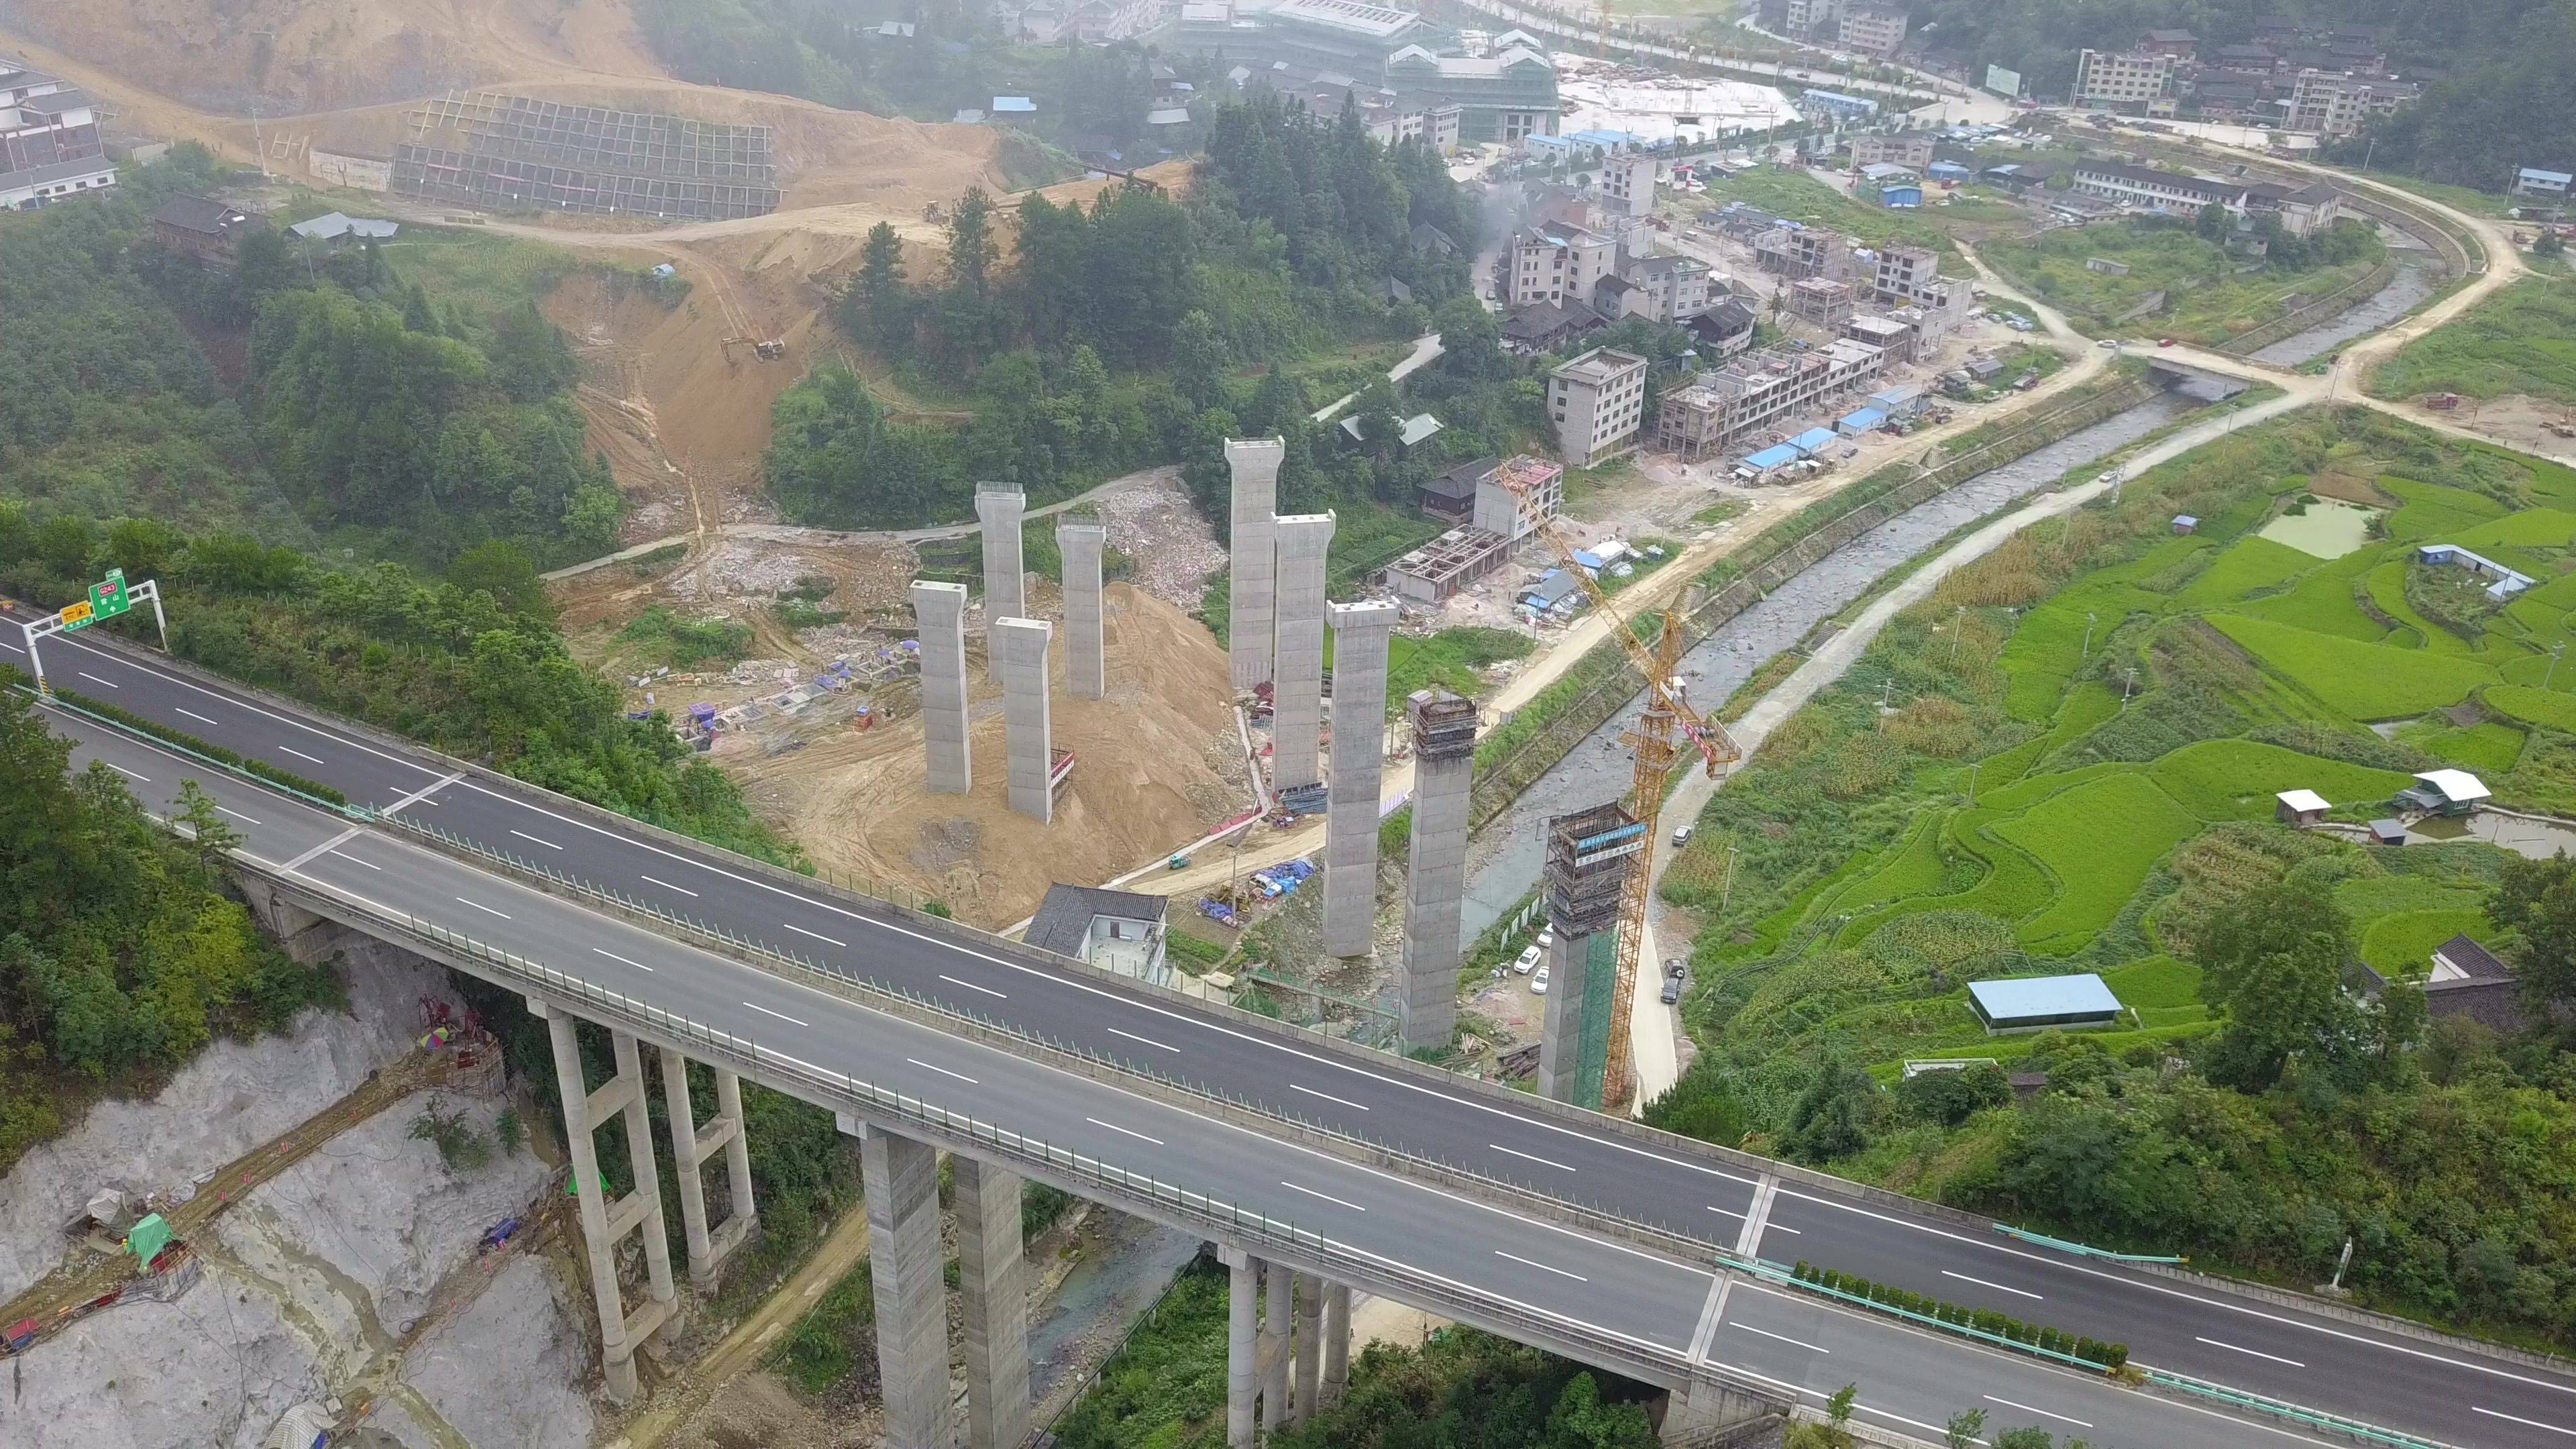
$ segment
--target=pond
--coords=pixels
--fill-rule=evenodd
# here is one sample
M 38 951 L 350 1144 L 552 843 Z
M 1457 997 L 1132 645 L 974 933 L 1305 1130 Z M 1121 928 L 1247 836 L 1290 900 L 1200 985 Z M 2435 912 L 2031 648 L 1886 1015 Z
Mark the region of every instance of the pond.
M 2322 499 L 2306 504 L 2303 511 L 2275 516 L 2257 535 L 2321 559 L 2339 558 L 2360 548 L 2369 541 L 2369 521 L 2381 514 L 2382 510 L 2333 499 Z

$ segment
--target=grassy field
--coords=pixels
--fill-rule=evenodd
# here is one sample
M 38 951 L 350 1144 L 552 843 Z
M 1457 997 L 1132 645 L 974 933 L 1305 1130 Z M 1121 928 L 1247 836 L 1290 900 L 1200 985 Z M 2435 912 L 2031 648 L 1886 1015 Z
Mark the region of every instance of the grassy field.
M 2291 269 L 2268 263 L 2245 272 L 2240 261 L 2186 225 L 2135 220 L 2056 230 L 2030 241 L 1996 239 L 1981 249 L 1985 260 L 2021 287 L 2061 310 L 2075 328 L 2096 336 L 2121 331 L 2171 336 L 2195 343 L 2215 344 L 2281 316 L 2285 297 L 2326 293 L 2367 271 L 2380 255 L 2375 240 L 2361 259 L 2332 266 Z M 2114 321 L 2163 292 L 2162 306 L 2129 324 Z M 2124 276 L 2087 269 L 2095 258 L 2127 266 Z
M 2514 282 L 2449 323 L 2410 342 L 2369 376 L 2366 387 L 2375 397 L 2402 398 L 2437 392 L 2453 392 L 2476 398 L 2523 395 L 2576 406 L 2576 288 L 2561 278 L 2527 277 Z
M 1898 211 L 1852 199 L 1806 172 L 1763 166 L 1708 185 L 1706 206 L 1713 207 L 1737 200 L 1784 218 L 1827 226 L 1870 244 L 1902 242 L 1956 256 L 1956 248 L 1947 231 L 1925 219 L 1930 212 Z
M 2211 1030 L 2187 946 L 2224 883 L 2305 855 L 2330 857 L 2364 957 L 2386 973 L 2414 973 L 2439 940 L 2482 929 L 2482 888 L 2500 852 L 2473 841 L 2387 853 L 2273 823 L 2277 792 L 2312 788 L 2347 822 L 2380 816 L 2415 771 L 2447 765 L 2478 771 L 2505 805 L 2576 809 L 2576 665 L 2538 687 L 2576 599 L 2576 471 L 2438 437 L 2350 408 L 2251 428 L 2129 481 L 2120 504 L 2088 504 L 2065 533 L 2012 539 L 1894 620 L 1844 678 L 1783 724 L 1717 798 L 1663 882 L 1666 898 L 1704 912 L 1684 1019 L 1754 1118 L 1777 1117 L 1827 1049 L 1891 1078 L 1903 1059 L 1948 1054 L 2016 1058 L 2029 1041 L 1986 1039 L 1965 1007 L 1965 983 L 1990 976 L 2098 970 L 2133 1014 L 2100 1040 L 2113 1051 Z M 2477 535 L 2546 582 L 2466 636 L 2405 605 L 2413 538 Z M 2357 486 L 2336 493 L 2386 498 L 2385 534 L 2330 560 L 2255 535 L 2329 474 Z M 2178 511 L 2204 520 L 2196 534 L 2174 537 L 2166 523 Z M 1722 908 L 1718 896 L 1730 847 L 1736 874 Z

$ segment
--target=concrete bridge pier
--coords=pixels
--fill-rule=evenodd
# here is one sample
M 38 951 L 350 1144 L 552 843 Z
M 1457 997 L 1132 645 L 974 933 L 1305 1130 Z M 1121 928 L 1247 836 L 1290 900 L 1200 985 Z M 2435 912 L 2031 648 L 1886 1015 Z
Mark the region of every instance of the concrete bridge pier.
M 714 1291 L 721 1264 L 748 1239 L 756 1223 L 738 1075 L 716 1068 L 718 1115 L 703 1125 L 696 1122 L 685 1056 L 674 1048 L 662 1047 L 661 1061 L 671 1142 L 689 1260 L 688 1268 L 692 1289 L 704 1294 Z M 703 1164 L 722 1150 L 731 1191 L 731 1211 L 711 1234 L 703 1184 Z
M 1317 1406 L 1320 1389 L 1323 1281 L 1317 1277 L 1301 1274 L 1296 1276 L 1294 1384 L 1290 1418 L 1292 1424 L 1302 1424 L 1311 1418 Z
M 672 1319 L 676 1303 L 655 1155 L 645 1102 L 639 1048 L 631 1034 L 612 1032 L 618 1073 L 595 1091 L 587 1088 L 572 1017 L 530 997 L 529 1010 L 547 1022 L 558 1077 L 579 1216 L 600 1323 L 604 1388 L 612 1402 L 632 1403 L 639 1389 L 633 1358 L 634 1349 Z M 597 1163 L 594 1132 L 622 1114 L 636 1188 L 613 1204 L 607 1202 Z M 648 1271 L 647 1300 L 631 1317 L 625 1312 L 615 1264 L 615 1245 L 629 1232 L 641 1232 Z
M 959 1258 L 969 1421 L 968 1449 L 1018 1449 L 1029 1433 L 1028 1296 L 1024 1275 L 1021 1211 L 1021 1176 L 954 1153 L 950 1154 Z
M 1256 1412 L 1260 1386 L 1257 1333 L 1260 1261 L 1239 1250 L 1221 1247 L 1220 1257 L 1229 1269 L 1228 1322 L 1227 1449 L 1254 1449 L 1257 1436 Z
M 1016 485 L 996 482 L 979 482 L 975 502 L 980 525 L 988 654 L 988 675 L 999 681 L 1004 670 L 993 628 L 1002 619 L 1026 616 L 1023 541 L 1025 495 Z
M 1261 1334 L 1260 1362 L 1262 1374 L 1261 1431 L 1266 1436 L 1287 1426 L 1290 1406 L 1291 1366 L 1290 1340 L 1293 1290 L 1293 1271 L 1281 1263 L 1269 1262 L 1264 1269 L 1265 1302 Z
M 945 1299 L 935 1147 L 872 1127 L 861 1138 L 861 1160 L 884 1416 L 884 1442 L 890 1449 L 949 1449 L 952 1443 Z
M 1323 1288 L 1321 1381 L 1318 1402 L 1318 1408 L 1331 1409 L 1341 1402 L 1347 1389 L 1349 1368 L 1351 1289 L 1343 1284 L 1325 1284 Z

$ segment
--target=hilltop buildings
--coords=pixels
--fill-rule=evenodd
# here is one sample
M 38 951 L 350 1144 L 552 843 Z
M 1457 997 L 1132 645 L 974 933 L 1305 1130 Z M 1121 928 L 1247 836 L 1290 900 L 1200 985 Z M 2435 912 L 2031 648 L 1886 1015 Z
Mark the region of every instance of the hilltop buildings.
M 0 209 L 32 209 L 85 193 L 107 190 L 116 184 L 116 167 L 106 156 L 93 103 L 86 93 L 49 75 L 0 59 Z
M 1516 142 L 1528 134 L 1554 134 L 1559 114 L 1555 71 L 1543 44 L 1523 30 L 1495 36 L 1483 54 L 1469 54 L 1456 32 L 1428 21 L 1418 12 L 1356 0 L 1184 0 L 1172 32 L 1173 48 L 1232 61 L 1238 85 L 1266 77 L 1286 90 L 1311 86 L 1362 93 L 1364 99 L 1400 116 L 1435 114 L 1454 106 L 1456 143 Z

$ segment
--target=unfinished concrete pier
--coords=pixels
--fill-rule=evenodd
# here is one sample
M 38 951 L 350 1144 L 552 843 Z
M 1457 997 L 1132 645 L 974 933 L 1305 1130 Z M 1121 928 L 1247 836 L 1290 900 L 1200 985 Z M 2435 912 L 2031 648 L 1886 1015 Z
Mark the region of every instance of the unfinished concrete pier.
M 1278 566 L 1273 656 L 1273 786 L 1283 792 L 1321 781 L 1322 663 L 1326 614 L 1326 558 L 1336 516 L 1327 514 L 1280 516 L 1273 520 Z M 1238 620 L 1233 627 L 1239 632 L 1245 626 Z
M 1227 439 L 1224 445 L 1231 478 L 1229 597 L 1231 639 L 1229 680 L 1236 690 L 1248 690 L 1273 678 L 1273 629 L 1276 594 L 1276 559 L 1272 526 L 1276 503 L 1276 482 L 1284 456 L 1284 440 L 1274 439 Z
M 1006 618 L 994 621 L 992 631 L 1004 691 L 1007 803 L 1011 809 L 1048 822 L 1052 817 L 1050 686 L 1048 656 L 1053 626 L 1044 620 Z
M 1331 604 L 1328 611 L 1334 638 L 1333 724 L 1324 867 L 1323 945 L 1335 957 L 1360 957 L 1374 950 L 1378 830 L 1390 635 L 1402 612 L 1393 602 Z
M 1415 780 L 1409 843 L 1406 914 L 1399 996 L 1401 1030 L 1407 1048 L 1447 1048 L 1454 1033 L 1473 760 L 1478 721 L 1476 704 L 1441 690 L 1422 690 L 1408 697 L 1407 716 L 1415 748 Z
M 1002 619 L 1027 615 L 1023 550 L 1023 523 L 1026 496 L 1017 486 L 1005 483 L 979 482 L 975 501 L 980 527 L 984 581 L 989 677 L 1001 678 L 1001 663 L 992 632 Z
M 926 789 L 932 793 L 967 793 L 972 779 L 968 734 L 965 640 L 966 588 L 954 583 L 914 581 L 909 591 L 916 615 L 927 770 Z
M 1553 936 L 1546 962 L 1550 977 L 1536 1086 L 1543 1097 L 1600 1110 L 1609 1033 L 1619 1025 L 1610 1019 L 1615 983 L 1619 905 L 1628 872 L 1639 864 L 1645 846 L 1644 827 L 1614 802 L 1550 819 L 1542 890 Z
M 1068 688 L 1077 697 L 1096 700 L 1105 698 L 1105 637 L 1102 562 L 1107 540 L 1107 526 L 1098 520 L 1063 517 L 1055 529 L 1062 565 Z

